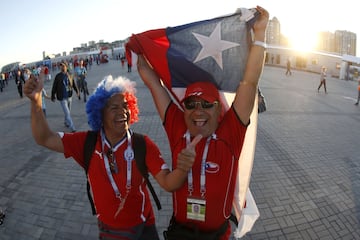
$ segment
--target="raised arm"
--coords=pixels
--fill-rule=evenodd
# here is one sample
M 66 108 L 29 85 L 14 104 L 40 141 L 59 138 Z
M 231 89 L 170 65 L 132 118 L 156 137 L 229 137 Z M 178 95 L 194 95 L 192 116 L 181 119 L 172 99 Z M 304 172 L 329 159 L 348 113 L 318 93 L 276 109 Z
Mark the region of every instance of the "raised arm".
M 253 109 L 255 97 L 257 93 L 259 79 L 263 70 L 265 53 L 265 48 L 257 44 L 253 44 L 250 50 L 247 61 L 243 80 L 241 81 L 239 86 L 237 90 L 233 105 L 239 117 L 244 124 L 249 123 L 250 115 Z M 253 27 L 254 41 L 261 42 L 265 42 L 266 27 L 268 23 L 269 15 L 267 11 L 261 7 L 257 6 L 256 8 L 260 14 Z
M 44 79 L 45 77 L 43 71 L 38 78 L 33 75 L 31 75 L 29 79 L 25 82 L 24 89 L 24 94 L 30 99 L 31 103 L 31 123 L 32 133 L 35 140 L 37 144 L 41 145 L 47 148 L 61 153 L 64 151 L 62 142 L 60 136 L 55 132 L 50 129 L 46 119 L 42 110 L 42 97 L 41 97 Z
M 137 68 L 140 75 L 145 84 L 149 89 L 151 93 L 158 112 L 161 119 L 162 119 L 163 122 L 165 117 L 165 112 L 168 106 L 171 101 L 170 95 L 162 84 L 159 77 L 144 57 L 143 55 L 138 55 L 138 57 Z

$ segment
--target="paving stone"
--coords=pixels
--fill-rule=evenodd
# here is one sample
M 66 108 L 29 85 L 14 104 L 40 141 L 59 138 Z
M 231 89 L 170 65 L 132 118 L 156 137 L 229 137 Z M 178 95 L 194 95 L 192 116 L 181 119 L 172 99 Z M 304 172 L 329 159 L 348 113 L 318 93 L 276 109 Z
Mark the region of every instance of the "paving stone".
M 294 70 L 295 74 L 290 77 L 285 77 L 283 68 L 265 66 L 260 85 L 268 105 L 267 111 L 259 115 L 259 121 L 255 157 L 250 187 L 261 214 L 251 231 L 242 239 L 246 240 L 263 239 L 337 239 L 360 239 L 360 155 L 358 127 L 360 122 L 360 108 L 354 105 L 357 83 L 328 78 L 329 94 L 317 94 L 318 74 Z M 71 159 L 64 159 L 63 154 L 56 153 L 38 146 L 32 138 L 29 122 L 29 104 L 27 98 L 19 99 L 13 81 L 6 90 L 11 94 L 0 94 L 0 134 L 4 140 L 0 146 L 2 157 L 0 161 L 0 208 L 6 211 L 5 223 L 0 226 L 0 240 L 83 240 L 94 240 L 98 238 L 97 222 L 91 211 L 86 194 L 86 181 L 84 171 Z M 167 163 L 171 165 L 169 147 L 165 133 L 148 90 L 139 78 L 135 66 L 132 74 L 119 67 L 119 62 L 111 61 L 107 64 L 93 66 L 88 75 L 89 89 L 94 89 L 98 81 L 110 73 L 115 76 L 122 75 L 136 81 L 140 112 L 140 121 L 131 127 L 136 131 L 145 133 L 157 143 Z M 155 209 L 156 223 L 161 237 L 168 224 L 172 214 L 172 205 L 171 194 L 164 191 L 152 180 L 163 207 L 161 211 Z M 64 131 L 62 110 L 59 104 L 48 102 L 47 107 L 49 126 L 56 131 Z M 84 109 L 84 102 L 74 99 L 72 113 L 75 124 L 79 131 L 89 130 Z M 49 90 L 52 83 L 46 83 L 45 88 Z

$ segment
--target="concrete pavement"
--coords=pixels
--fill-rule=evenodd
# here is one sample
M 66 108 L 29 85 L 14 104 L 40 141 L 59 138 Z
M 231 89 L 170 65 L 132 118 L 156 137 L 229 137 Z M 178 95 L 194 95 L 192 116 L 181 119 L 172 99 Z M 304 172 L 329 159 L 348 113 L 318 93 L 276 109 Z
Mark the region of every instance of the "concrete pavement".
M 328 94 L 323 93 L 323 88 L 318 94 L 319 75 L 294 70 L 292 76 L 285 77 L 285 69 L 266 66 L 264 70 L 260 86 L 267 101 L 267 111 L 259 115 L 258 137 L 253 172 L 250 186 L 261 215 L 251 232 L 242 239 L 360 239 L 360 149 L 359 145 L 360 107 L 353 106 L 357 93 L 356 83 L 329 78 L 327 82 Z M 31 134 L 29 112 L 29 103 L 26 97 L 19 99 L 14 82 L 10 83 L 0 95 L 0 116 L 1 122 L 0 135 L 0 206 L 6 213 L 4 224 L 0 226 L 0 240 L 30 240 L 97 239 L 96 218 L 92 216 L 86 193 L 86 181 L 84 171 L 71 159 L 64 159 L 62 154 L 54 153 L 35 144 Z M 122 69 L 120 62 L 111 61 L 107 64 L 94 65 L 87 76 L 90 90 L 107 74 L 115 76 L 124 75 L 137 82 L 137 92 L 140 110 L 140 121 L 132 126 L 134 130 L 148 135 L 157 143 L 166 159 L 171 159 L 166 136 L 154 106 L 149 92 L 139 78 L 135 66 L 132 73 L 128 73 L 126 68 Z M 161 190 L 155 182 L 154 185 L 163 207 L 161 211 L 155 209 L 159 233 L 165 229 L 171 216 L 171 195 Z M 67 131 L 63 124 L 63 114 L 59 103 L 47 101 L 48 122 L 55 131 Z M 76 127 L 79 131 L 88 129 L 85 111 L 83 102 L 73 98 L 72 116 Z M 51 83 L 46 83 L 45 87 L 50 93 Z

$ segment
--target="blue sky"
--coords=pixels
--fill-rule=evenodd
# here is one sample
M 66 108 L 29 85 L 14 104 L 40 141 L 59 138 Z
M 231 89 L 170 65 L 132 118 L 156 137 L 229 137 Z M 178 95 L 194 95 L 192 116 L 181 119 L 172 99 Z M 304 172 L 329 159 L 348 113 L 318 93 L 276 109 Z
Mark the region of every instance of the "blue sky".
M 246 0 L 185 0 L 181 1 L 159 0 L 73 0 L 51 1 L 29 0 L 2 0 L 0 4 L 1 14 L 0 67 L 12 62 L 19 61 L 25 63 L 40 60 L 43 52 L 56 54 L 71 51 L 73 47 L 78 47 L 83 43 L 87 43 L 92 40 L 96 42 L 103 40 L 107 42 L 124 39 L 132 34 L 152 29 L 174 26 L 215 17 L 231 13 L 240 7 L 250 8 L 260 4 L 270 12 L 270 17 L 277 17 L 281 24 L 281 30 L 283 34 L 291 38 L 299 40 L 304 44 L 315 39 L 317 31 L 326 31 L 345 30 L 357 33 L 358 41 L 357 45 L 360 50 L 360 27 L 357 23 L 357 11 L 355 6 L 356 0 L 331 1 L 325 0 L 308 1 L 260 0 L 256 1 Z

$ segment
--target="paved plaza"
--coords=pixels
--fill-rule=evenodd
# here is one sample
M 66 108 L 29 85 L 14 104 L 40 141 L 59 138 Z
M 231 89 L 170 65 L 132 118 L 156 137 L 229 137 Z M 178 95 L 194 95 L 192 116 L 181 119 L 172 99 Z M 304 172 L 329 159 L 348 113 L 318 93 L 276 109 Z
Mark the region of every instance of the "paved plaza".
M 264 239 L 360 239 L 360 107 L 354 106 L 357 95 L 357 82 L 328 78 L 327 83 L 328 95 L 322 89 L 318 94 L 319 74 L 310 73 L 294 70 L 292 76 L 285 76 L 286 69 L 266 66 L 261 79 L 260 86 L 267 102 L 267 111 L 259 115 L 258 131 L 255 158 L 250 186 L 261 215 L 251 231 L 243 239 L 247 240 Z M 19 97 L 15 84 L 12 80 L 4 91 L 0 93 L 0 206 L 7 216 L 0 228 L 0 240 L 96 240 L 98 234 L 96 219 L 92 214 L 86 193 L 86 181 L 84 171 L 71 159 L 64 159 L 62 154 L 52 152 L 35 144 L 31 134 L 30 123 L 30 105 L 28 99 Z M 149 135 L 159 146 L 165 159 L 170 163 L 170 154 L 166 136 L 149 92 L 140 79 L 135 66 L 130 74 L 126 67 L 122 68 L 119 61 L 111 61 L 106 64 L 92 66 L 88 76 L 89 89 L 93 90 L 98 82 L 106 75 L 110 74 L 114 76 L 123 75 L 137 82 L 137 92 L 140 110 L 140 121 L 132 126 L 135 131 Z M 172 214 L 172 203 L 170 194 L 162 190 L 154 183 L 163 208 L 160 212 L 154 207 L 157 218 L 157 226 L 160 233 L 165 229 Z M 47 118 L 52 129 L 58 131 L 67 131 L 63 124 L 63 114 L 59 102 L 47 101 Z M 73 97 L 72 117 L 78 131 L 89 129 L 85 112 L 85 103 Z M 47 82 L 44 88 L 50 93 L 52 82 Z

